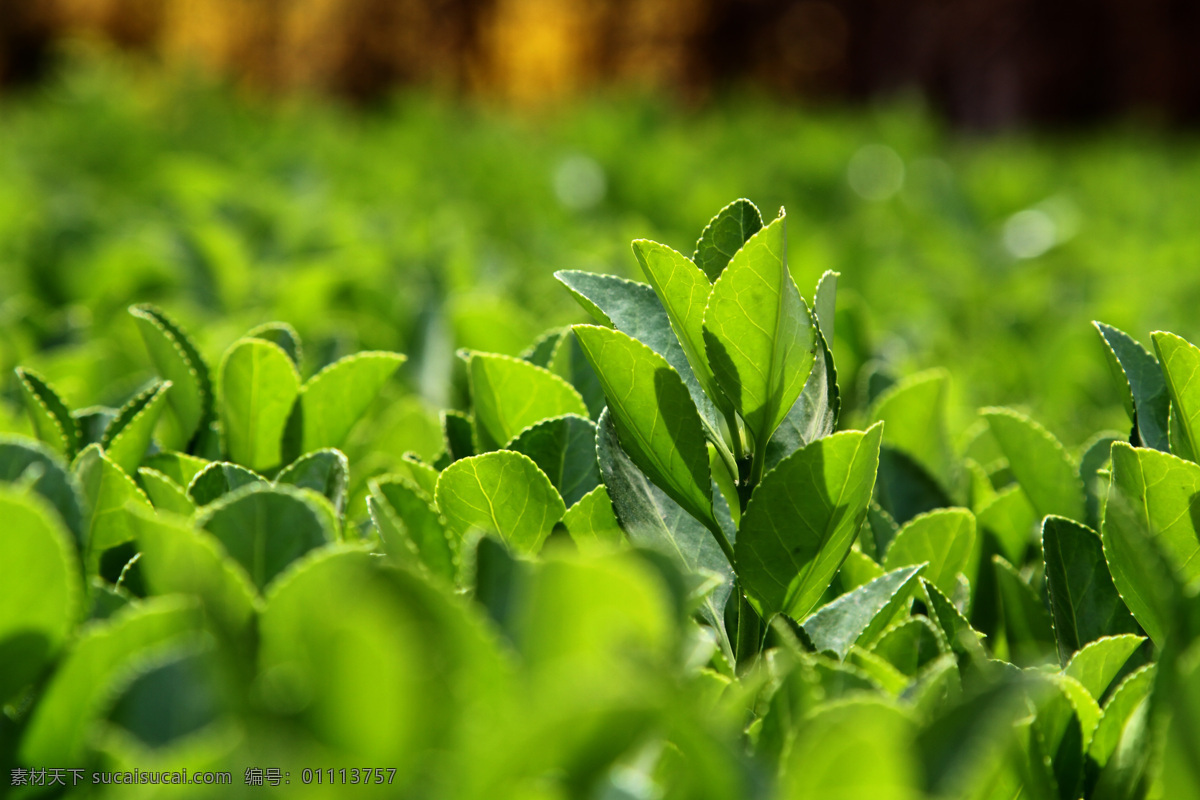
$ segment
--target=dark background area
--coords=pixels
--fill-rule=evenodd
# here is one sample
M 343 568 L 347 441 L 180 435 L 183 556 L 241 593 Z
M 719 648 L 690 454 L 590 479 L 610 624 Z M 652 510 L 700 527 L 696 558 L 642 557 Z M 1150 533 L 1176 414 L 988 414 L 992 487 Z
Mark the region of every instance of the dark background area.
M 187 63 L 254 88 L 275 91 L 305 89 L 369 102 L 401 86 L 431 86 L 442 91 L 482 95 L 520 104 L 538 104 L 613 85 L 650 85 L 696 103 L 732 85 L 756 85 L 785 97 L 820 102 L 865 102 L 899 93 L 920 93 L 932 107 L 960 126 L 988 130 L 1028 124 L 1084 124 L 1126 115 L 1165 125 L 1194 124 L 1200 116 L 1200 73 L 1194 52 L 1200 35 L 1200 4 L 1185 0 L 691 0 L 217 0 L 0 0 L 0 85 L 11 88 L 44 77 L 63 41 L 84 37 L 147 54 L 165 64 Z

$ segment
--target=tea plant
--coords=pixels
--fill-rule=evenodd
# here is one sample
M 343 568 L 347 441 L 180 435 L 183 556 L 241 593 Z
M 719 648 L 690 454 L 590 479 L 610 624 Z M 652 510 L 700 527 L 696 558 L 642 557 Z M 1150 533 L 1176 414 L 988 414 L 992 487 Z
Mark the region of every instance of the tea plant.
M 444 452 L 430 462 L 406 453 L 384 474 L 339 450 L 405 359 L 387 351 L 350 354 L 302 380 L 300 335 L 282 322 L 255 327 L 211 363 L 181 326 L 150 305 L 129 309 L 158 377 L 119 408 L 73 409 L 33 370 L 17 370 L 36 440 L 9 435 L 0 441 L 0 758 L 14 796 L 229 796 L 227 786 L 47 786 L 37 770 L 229 770 L 240 787 L 255 769 L 274 768 L 289 782 L 250 791 L 333 797 L 355 782 L 392 797 L 1136 798 L 1200 796 L 1200 581 L 1199 348 L 1172 334 L 1154 333 L 1152 353 L 1114 327 L 1096 324 L 1131 421 L 1131 433 L 1101 433 L 1075 455 L 1039 424 L 1012 409 L 987 408 L 957 442 L 947 425 L 948 372 L 932 371 L 868 389 L 873 402 L 843 421 L 833 342 L 838 274 L 827 271 L 806 301 L 788 271 L 784 214 L 765 224 L 754 204 L 739 199 L 713 217 L 690 256 L 642 239 L 632 245 L 646 283 L 572 270 L 556 275 L 593 321 L 545 333 L 520 357 L 461 350 L 470 408 L 443 411 Z

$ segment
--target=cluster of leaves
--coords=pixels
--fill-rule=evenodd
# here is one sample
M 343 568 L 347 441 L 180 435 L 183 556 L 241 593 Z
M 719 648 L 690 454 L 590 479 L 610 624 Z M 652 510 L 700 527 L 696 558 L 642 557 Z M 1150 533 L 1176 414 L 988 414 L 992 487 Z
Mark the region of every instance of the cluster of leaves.
M 70 409 L 44 378 L 26 369 L 17 373 L 38 441 L 14 436 L 0 441 L 0 767 L 243 769 L 279 765 L 292 775 L 288 792 L 335 793 L 335 786 L 297 786 L 303 768 L 394 767 L 391 795 L 430 797 L 672 797 L 1107 798 L 1190 797 L 1199 794 L 1200 656 L 1200 465 L 1199 349 L 1173 334 L 1154 334 L 1156 357 L 1114 327 L 1098 326 L 1133 423 L 1132 435 L 1101 434 L 1075 459 L 1045 428 L 1011 409 L 986 408 L 960 448 L 947 431 L 947 374 L 937 370 L 884 386 L 846 430 L 832 349 L 838 274 L 823 274 L 808 305 L 788 271 L 784 214 L 766 224 L 753 204 L 739 199 L 706 226 L 691 257 L 642 239 L 632 246 L 647 283 L 570 270 L 556 275 L 595 323 L 548 331 L 520 357 L 463 349 L 471 408 L 442 412 L 444 450 L 432 461 L 407 453 L 390 474 L 364 476 L 339 449 L 404 359 L 385 351 L 349 355 L 301 381 L 301 338 L 280 322 L 257 327 L 227 349 L 214 371 L 182 327 L 149 305 L 130 309 L 158 377 L 121 408 Z

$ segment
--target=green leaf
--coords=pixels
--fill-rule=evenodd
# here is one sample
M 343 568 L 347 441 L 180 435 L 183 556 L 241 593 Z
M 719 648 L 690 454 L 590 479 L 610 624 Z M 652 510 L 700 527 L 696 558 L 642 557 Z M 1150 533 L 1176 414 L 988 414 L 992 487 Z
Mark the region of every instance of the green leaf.
M 289 323 L 275 321 L 262 324 L 245 334 L 244 338 L 254 338 L 270 342 L 279 346 L 284 351 L 295 366 L 298 371 L 301 367 L 303 353 L 300 335 Z
M 76 452 L 89 444 L 102 442 L 104 434 L 108 427 L 117 416 L 119 410 L 104 406 L 93 406 L 77 410 L 71 413 L 79 438 Z
M 529 457 L 512 451 L 497 451 L 456 461 L 440 474 L 435 495 L 438 507 L 447 520 L 454 541 L 461 542 L 470 531 L 494 532 L 518 552 L 529 554 L 537 553 L 545 539 L 565 512 L 565 505 L 549 480 Z
M 827 344 L 832 345 L 835 333 L 836 299 L 838 281 L 840 273 L 830 270 L 826 270 L 819 279 L 814 293 L 813 312 L 817 322 L 817 327 Z
M 131 540 L 133 536 L 129 523 L 127 505 L 141 505 L 148 509 L 153 506 L 132 478 L 111 460 L 98 445 L 93 444 L 82 450 L 72 466 L 72 470 L 81 487 L 88 512 L 85 518 L 85 538 L 89 575 L 93 572 L 101 554 L 106 550 Z
M 1093 321 L 1105 345 L 1105 353 L 1114 376 L 1122 390 L 1127 412 L 1134 423 L 1141 444 L 1147 447 L 1164 451 L 1168 450 L 1168 424 L 1170 401 L 1162 369 L 1156 359 L 1134 339 L 1116 328 Z
M 843 660 L 853 644 L 869 649 L 883 631 L 898 618 L 906 614 L 915 592 L 920 585 L 918 578 L 923 571 L 924 564 L 896 569 L 828 603 L 803 621 L 800 626 L 817 651 L 831 651 Z
M 1115 751 L 1122 734 L 1129 721 L 1131 716 L 1148 696 L 1153 688 L 1156 669 L 1156 664 L 1147 664 L 1130 674 L 1118 685 L 1105 705 L 1089 746 L 1088 755 L 1100 767 L 1105 767 Z
M 386 476 L 369 481 L 372 511 L 391 515 L 382 526 L 376 519 L 387 552 L 399 563 L 409 563 L 414 556 L 434 574 L 453 582 L 456 574 L 455 554 L 446 532 L 446 521 L 434 505 L 432 500 L 417 484 L 402 476 Z M 392 524 L 385 530 L 387 523 Z
M 745 422 L 758 451 L 764 450 L 771 436 L 799 396 L 815 361 L 816 333 L 813 320 L 788 271 L 786 257 L 785 219 L 782 215 L 753 236 L 734 257 L 713 286 L 703 320 L 706 355 L 717 382 Z
M 470 417 L 462 412 L 444 409 L 441 413 L 441 418 L 446 450 L 446 454 L 452 462 L 475 455 L 473 440 L 473 425 Z
M 928 563 L 924 576 L 947 596 L 953 595 L 957 587 L 958 573 L 974 572 L 968 567 L 976 539 L 976 520 L 968 509 L 950 508 L 926 513 L 912 519 L 902 527 L 888 548 L 883 563 L 884 570 L 893 570 L 902 566 Z
M 600 325 L 613 328 L 642 343 L 661 356 L 677 372 L 688 391 L 709 440 L 724 447 L 722 414 L 702 387 L 693 370 L 682 345 L 674 333 L 666 310 L 651 286 L 611 276 L 574 271 L 561 271 L 554 274 Z M 582 344 L 576 335 L 576 348 Z
M 892 697 L 898 697 L 911 682 L 910 677 L 901 672 L 888 660 L 872 651 L 865 650 L 857 646 L 852 646 L 848 654 L 846 664 L 851 665 L 863 671 L 888 695 Z
M 439 472 L 433 467 L 424 463 L 412 454 L 405 454 L 394 468 L 394 473 L 409 478 L 420 487 L 422 491 L 432 499 L 434 495 Z
M 1145 637 L 1129 634 L 1106 636 L 1089 643 L 1076 653 L 1064 668 L 1062 672 L 1080 682 L 1097 701 L 1102 699 L 1111 682 L 1120 672 L 1133 653 L 1146 641 Z
M 183 330 L 158 309 L 148 305 L 131 306 L 128 311 L 134 317 L 153 364 L 162 378 L 172 383 L 174 388 L 168 397 L 168 414 L 160 437 L 164 448 L 170 450 L 185 450 L 212 417 L 214 406 L 214 393 L 207 366 L 193 342 Z
M 903 523 L 922 513 L 953 505 L 952 501 L 946 492 L 927 470 L 907 454 L 884 443 L 881 449 L 877 483 L 878 504 L 895 520 Z
M 601 473 L 616 516 L 629 540 L 637 546 L 651 548 L 669 554 L 687 575 L 719 575 L 720 581 L 703 599 L 700 610 L 722 639 L 721 645 L 732 659 L 732 646 L 728 640 L 724 619 L 724 610 L 732 590 L 733 568 L 718 542 L 707 527 L 686 511 L 642 472 L 620 445 L 610 409 L 601 414 L 598 426 L 596 450 Z M 726 536 L 737 535 L 730 521 Z M 718 510 L 723 502 L 717 492 Z
M 585 417 L 569 414 L 544 420 L 525 429 L 506 445 L 505 449 L 520 452 L 530 457 L 547 476 L 558 491 L 567 505 L 571 506 L 601 483 L 595 450 L 596 425 Z
M 131 523 L 141 556 L 138 563 L 148 587 L 156 595 L 180 594 L 198 598 L 208 618 L 214 621 L 217 629 L 232 644 L 248 651 L 255 646 L 254 637 L 257 610 L 259 605 L 258 596 L 250 577 L 239 563 L 230 558 L 218 540 L 210 534 L 163 515 L 139 511 L 131 514 Z
M 283 432 L 300 390 L 300 380 L 294 366 L 282 348 L 272 343 L 257 339 L 241 339 L 225 353 L 219 368 L 219 405 L 225 449 L 231 461 L 260 472 L 281 466 Z
M 1049 516 L 1044 520 L 1042 534 L 1046 581 L 1060 658 L 1062 662 L 1089 643 L 1115 634 L 1136 633 L 1139 628 L 1117 591 L 1110 576 L 1100 536 L 1088 528 L 1061 517 Z
M 963 614 L 946 595 L 930 582 L 922 579 L 925 600 L 931 617 L 936 620 L 944 636 L 952 651 L 962 658 L 981 661 L 986 657 L 981 646 L 984 635 L 973 628 Z
M 568 508 L 563 517 L 562 522 L 571 538 L 582 551 L 587 552 L 589 548 L 603 550 L 618 547 L 627 542 L 626 537 L 619 525 L 608 493 L 604 485 L 598 485 L 573 505 Z
M 1019 486 L 1013 485 L 1004 488 L 986 505 L 977 513 L 977 521 L 980 527 L 991 534 L 999 545 L 1001 553 L 1011 563 L 1023 563 L 1025 553 L 1032 541 L 1039 517 L 1026 495 Z
M 884 443 L 909 457 L 933 478 L 943 492 L 949 492 L 956 484 L 956 467 L 946 423 L 946 400 L 950 377 L 944 369 L 934 369 L 914 375 L 889 388 L 875 402 L 868 413 L 871 421 L 885 421 Z
M 833 357 L 825 337 L 818 331 L 818 353 L 812 370 L 799 397 L 772 436 L 767 449 L 765 470 L 773 469 L 783 458 L 812 441 L 830 435 L 836 428 L 840 407 L 840 399 Z
M 796 739 L 782 766 L 779 797 L 789 800 L 850 800 L 855 797 L 876 800 L 917 800 L 922 797 L 920 764 L 913 747 L 917 732 L 917 724 L 905 713 L 880 698 L 863 697 L 827 705 L 812 714 L 798 730 Z
M 547 331 L 538 337 L 532 345 L 520 355 L 520 358 L 536 366 L 549 369 L 554 360 L 560 346 L 568 332 L 566 328 L 556 328 Z
M 344 513 L 349 481 L 349 463 L 347 458 L 341 451 L 331 448 L 306 453 L 281 471 L 275 480 L 275 484 L 286 484 L 315 491 L 325 497 L 330 501 L 339 517 Z
M 184 488 L 159 471 L 145 467 L 140 467 L 134 479 L 149 498 L 155 508 L 190 518 L 195 510 L 195 505 Z
M 1049 654 L 1055 650 L 1055 643 L 1050 616 L 1034 589 L 1009 562 L 998 555 L 993 557 L 996 578 L 1000 595 L 1005 629 L 1014 664 L 1030 665 L 1044 662 Z
M 209 462 L 205 459 L 182 453 L 170 451 L 161 451 L 144 459 L 143 466 L 153 469 L 163 474 L 182 487 L 188 487 L 194 478 Z
M 309 551 L 335 539 L 335 535 L 321 509 L 304 491 L 292 487 L 255 483 L 243 487 L 211 503 L 197 514 L 196 525 L 212 534 L 223 546 L 228 554 L 246 570 L 257 587 L 262 590 L 294 561 Z
M 1082 523 L 1085 515 L 1085 502 L 1083 486 L 1072 461 L 1061 444 L 1044 428 L 1032 420 L 1010 409 L 993 408 L 980 411 L 1008 460 L 1013 475 L 1040 518 L 1053 513 Z
M 287 420 L 288 456 L 292 458 L 315 450 L 342 447 L 351 429 L 372 404 L 385 384 L 407 358 L 402 354 L 380 351 L 364 351 L 343 358 L 327 366 L 304 383 L 295 399 L 295 406 L 290 408 L 291 418 Z M 266 380 L 287 382 L 285 378 L 277 376 Z
M 884 574 L 884 569 L 872 558 L 859 550 L 851 549 L 839 570 L 837 583 L 843 593 L 859 587 Z
M 42 377 L 30 370 L 18 367 L 15 371 L 22 389 L 26 408 L 31 418 L 34 431 L 38 439 L 50 446 L 59 455 L 69 460 L 74 457 L 79 447 L 79 431 L 76 422 L 65 404 L 54 390 Z
M 235 490 L 248 485 L 267 481 L 264 477 L 241 466 L 227 462 L 210 462 L 196 474 L 186 489 L 188 495 L 197 507 L 202 507 Z
M 1107 490 L 1107 472 L 1105 468 L 1109 463 L 1112 443 L 1128 440 L 1124 434 L 1112 432 L 1102 432 L 1093 436 L 1084 447 L 1079 467 L 1079 476 L 1086 490 L 1087 518 L 1087 526 L 1093 530 L 1099 530 L 1103 497 Z
M 1171 404 L 1171 409 L 1169 438 L 1172 451 L 1181 457 L 1194 461 L 1200 460 L 1200 381 L 1195 380 L 1200 369 L 1200 349 L 1178 336 L 1168 332 L 1158 331 L 1150 334 L 1161 364 Z
M 528 427 L 550 418 L 571 414 L 586 418 L 589 412 L 578 392 L 564 380 L 548 370 L 519 359 L 494 354 L 470 353 L 467 357 L 467 367 L 470 383 L 476 435 L 482 450 L 487 451 L 499 449 Z
M 18 762 L 32 764 L 87 764 L 93 724 L 106 710 L 106 704 L 113 700 L 112 691 L 116 684 L 132 667 L 152 653 L 199 629 L 201 616 L 195 602 L 187 598 L 176 596 L 153 599 L 126 607 L 105 621 L 86 626 L 61 662 L 33 711 L 19 745 Z
M 71 536 L 58 516 L 45 500 L 38 496 L 7 487 L 0 488 L 0 560 L 0 703 L 8 703 L 15 694 L 37 678 L 45 666 L 55 658 L 75 626 L 81 611 L 81 573 Z
M 1186 584 L 1200 576 L 1200 537 L 1197 532 L 1197 497 L 1200 493 L 1200 466 L 1163 452 L 1116 443 L 1112 448 L 1112 474 L 1102 531 L 1103 549 L 1115 586 L 1131 612 L 1151 639 L 1161 647 L 1169 625 L 1170 604 L 1163 601 L 1164 582 L 1170 577 L 1159 575 L 1145 551 L 1152 542 L 1180 581 Z
M 706 355 L 703 328 L 704 315 L 712 287 L 710 280 L 700 268 L 684 255 L 664 245 L 640 238 L 632 243 L 634 253 L 646 278 L 657 294 L 668 316 L 672 330 L 682 346 L 693 373 L 707 394 L 719 408 L 732 411 L 732 406 L 717 384 Z
M 586 356 L 601 380 L 622 448 L 639 468 L 677 503 L 712 530 L 716 525 L 712 507 L 712 485 L 707 451 L 699 417 L 679 376 L 659 354 L 623 333 L 593 326 L 574 326 L 574 331 Z
M 707 277 L 709 281 L 716 281 L 731 259 L 763 225 L 760 212 L 752 202 L 743 198 L 734 201 L 720 210 L 707 224 L 697 242 L 692 261 Z
M 781 461 L 756 487 L 742 519 L 735 549 L 738 578 L 765 618 L 779 611 L 802 620 L 816 605 L 838 571 L 864 520 L 874 484 L 882 426 L 874 425 L 867 432 L 845 431 L 813 442 Z
M 58 513 L 78 543 L 81 550 L 86 546 L 86 529 L 84 523 L 82 490 L 72 473 L 68 471 L 60 456 L 43 443 L 25 437 L 0 434 L 0 482 L 26 482 L 32 479 L 29 488 L 46 499 Z
M 940 631 L 926 616 L 913 616 L 893 624 L 882 632 L 871 648 L 871 652 L 885 659 L 905 676 L 916 677 L 922 668 L 943 654 L 949 652 L 949 648 Z
M 134 474 L 141 463 L 150 445 L 154 430 L 166 404 L 172 384 L 167 380 L 155 383 L 129 401 L 106 427 L 101 443 L 107 455 L 128 474 Z

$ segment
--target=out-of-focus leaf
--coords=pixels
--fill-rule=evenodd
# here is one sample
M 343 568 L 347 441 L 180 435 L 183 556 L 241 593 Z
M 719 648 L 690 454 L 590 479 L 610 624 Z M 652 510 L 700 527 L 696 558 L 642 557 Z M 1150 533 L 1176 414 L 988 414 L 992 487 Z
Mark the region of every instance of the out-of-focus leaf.
M 992 408 L 981 412 L 1007 459 L 1014 476 L 1039 517 L 1054 514 L 1080 522 L 1085 519 L 1085 502 L 1083 486 L 1073 463 L 1060 443 L 1044 428 L 1029 418 L 1010 409 Z
M 301 488 L 310 489 L 326 497 L 333 505 L 339 517 L 344 511 L 349 481 L 349 463 L 347 458 L 341 451 L 331 448 L 306 453 L 282 470 L 276 478 L 275 483 L 292 485 Z
M 83 510 L 82 488 L 59 456 L 46 445 L 24 437 L 0 434 L 0 482 L 30 482 L 28 487 L 46 499 L 58 513 L 79 544 L 81 549 L 85 547 L 87 542 Z
M 279 346 L 288 356 L 299 371 L 303 360 L 303 353 L 300 335 L 293 326 L 284 322 L 274 321 L 257 326 L 245 334 L 245 338 L 255 338 L 270 342 Z
M 187 494 L 197 506 L 205 506 L 230 492 L 247 485 L 267 481 L 262 476 L 248 469 L 229 462 L 210 462 L 196 473 L 187 487 Z
M 372 512 L 393 513 L 392 528 L 385 531 L 380 519 L 376 518 L 387 551 L 398 562 L 407 563 L 414 555 L 434 574 L 453 582 L 456 573 L 455 554 L 446 533 L 446 523 L 432 501 L 418 485 L 403 476 L 387 476 L 370 480 Z M 377 509 L 376 504 L 386 505 L 386 509 Z
M 72 459 L 79 448 L 79 432 L 76 421 L 55 390 L 37 373 L 25 368 L 17 368 L 16 373 L 22 390 L 26 408 L 32 421 L 35 434 L 54 451 L 65 459 Z
M 87 514 L 85 524 L 89 573 L 93 570 L 102 552 L 133 539 L 126 508 L 130 504 L 150 509 L 151 503 L 132 478 L 111 460 L 98 445 L 90 445 L 80 453 L 72 467 L 73 472 L 81 487 L 86 502 Z
M 568 533 L 580 549 L 586 551 L 589 547 L 610 548 L 619 546 L 628 540 L 619 525 L 607 489 L 602 485 L 595 488 L 570 507 L 565 512 L 562 522 Z
M 985 506 L 977 513 L 977 521 L 980 527 L 991 534 L 998 545 L 1002 554 L 1011 563 L 1023 563 L 1025 554 L 1033 539 L 1033 535 L 1039 516 L 1020 487 L 1013 485 L 1002 490 Z
M 160 310 L 148 305 L 130 306 L 129 313 L 134 317 L 151 359 L 160 376 L 173 384 L 173 390 L 168 396 L 167 403 L 169 412 L 166 416 L 161 437 L 164 450 L 186 450 L 189 444 L 212 416 L 215 396 L 207 365 L 189 336 Z
M 946 397 L 950 377 L 945 370 L 935 369 L 912 376 L 889 388 L 873 405 L 869 413 L 871 421 L 885 421 L 884 443 L 908 456 L 927 472 L 944 492 L 949 492 L 956 482 L 954 458 L 946 425 Z
M 168 381 L 156 383 L 137 395 L 121 408 L 116 416 L 106 428 L 101 443 L 106 453 L 122 470 L 131 475 L 135 473 L 149 447 L 155 427 L 164 409 L 172 384 Z
M 1023 665 L 1030 665 L 1044 662 L 1048 656 L 1055 652 L 1056 645 L 1049 613 L 1034 590 L 1008 561 L 997 555 L 993 557 L 997 582 L 999 587 L 1004 624 L 1014 662 Z
M 155 508 L 183 516 L 188 517 L 195 511 L 195 504 L 187 494 L 186 490 L 159 471 L 144 467 L 137 469 L 136 480 L 140 487 L 146 494 Z

